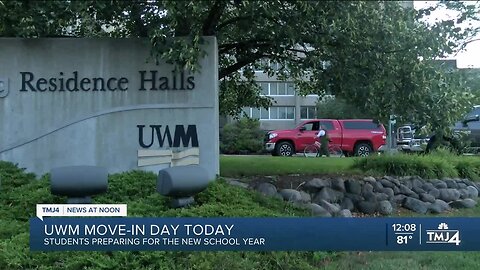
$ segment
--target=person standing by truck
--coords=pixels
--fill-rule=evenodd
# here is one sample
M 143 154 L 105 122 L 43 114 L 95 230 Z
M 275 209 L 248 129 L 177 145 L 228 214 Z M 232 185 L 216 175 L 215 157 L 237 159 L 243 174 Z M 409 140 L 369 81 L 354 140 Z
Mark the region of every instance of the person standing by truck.
M 320 144 L 319 155 L 321 158 L 324 154 L 325 155 L 329 158 L 330 154 L 328 150 L 329 146 L 329 138 L 327 132 L 327 131 L 323 125 L 321 125 L 317 134 L 316 139 L 318 139 L 318 140 Z

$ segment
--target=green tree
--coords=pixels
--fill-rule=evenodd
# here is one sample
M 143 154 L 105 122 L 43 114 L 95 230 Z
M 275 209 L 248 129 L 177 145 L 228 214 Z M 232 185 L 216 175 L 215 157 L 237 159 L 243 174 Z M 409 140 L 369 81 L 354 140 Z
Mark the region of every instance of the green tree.
M 243 106 L 269 106 L 270 100 L 259 95 L 260 91 L 254 80 L 255 69 L 260 69 L 273 76 L 296 81 L 299 94 L 324 94 L 328 92 L 385 121 L 390 113 L 420 124 L 428 122 L 435 128 L 445 128 L 470 105 L 471 96 L 456 75 L 436 69 L 429 61 L 452 53 L 462 48 L 479 30 L 473 27 L 459 28 L 455 23 L 479 19 L 479 4 L 472 5 L 457 1 L 441 1 L 439 5 L 459 12 L 456 17 L 429 25 L 421 20 L 437 7 L 420 10 L 404 9 L 393 1 L 315 1 L 293 0 L 251 1 L 244 0 L 178 1 L 170 0 L 142 1 L 46 0 L 30 1 L 10 0 L 0 5 L 0 36 L 35 37 L 68 36 L 81 37 L 148 37 L 152 44 L 152 56 L 189 69 L 198 68 L 197 59 L 205 53 L 199 48 L 203 41 L 201 36 L 217 36 L 219 52 L 220 106 L 222 114 L 238 115 Z M 278 63 L 282 68 L 272 69 L 268 61 Z M 185 37 L 172 41 L 171 37 Z

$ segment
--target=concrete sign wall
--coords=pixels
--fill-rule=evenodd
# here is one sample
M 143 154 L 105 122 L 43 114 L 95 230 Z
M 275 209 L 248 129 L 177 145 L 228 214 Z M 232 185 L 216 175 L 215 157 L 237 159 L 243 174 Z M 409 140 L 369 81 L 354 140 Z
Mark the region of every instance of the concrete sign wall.
M 207 169 L 212 179 L 219 173 L 218 104 L 217 48 L 215 39 L 207 36 L 205 48 L 207 55 L 200 63 L 202 68 L 198 72 L 174 71 L 174 66 L 164 63 L 155 64 L 149 57 L 150 48 L 147 40 L 133 39 L 22 39 L 0 38 L 0 159 L 16 163 L 30 171 L 40 174 L 49 172 L 51 168 L 59 166 L 84 165 L 106 166 L 111 173 L 135 169 L 150 170 L 156 172 L 160 169 L 191 164 L 199 164 Z

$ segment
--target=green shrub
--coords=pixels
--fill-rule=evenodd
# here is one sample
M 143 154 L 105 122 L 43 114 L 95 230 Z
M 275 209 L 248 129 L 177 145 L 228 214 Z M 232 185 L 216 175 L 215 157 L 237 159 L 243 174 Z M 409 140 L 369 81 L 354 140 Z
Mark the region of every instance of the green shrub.
M 164 251 L 146 252 L 29 252 L 29 218 L 34 217 L 37 203 L 65 203 L 66 198 L 51 195 L 49 189 L 49 176 L 47 175 L 36 181 L 35 176 L 27 173 L 12 164 L 0 163 L 0 173 L 3 177 L 2 182 L 7 188 L 0 191 L 0 269 L 37 269 L 41 270 L 64 269 L 117 269 L 121 270 L 134 269 L 316 269 L 334 255 L 326 252 L 170 252 Z M 138 171 L 133 171 L 109 176 L 109 193 L 93 197 L 94 203 L 128 203 L 128 215 L 138 217 L 215 217 L 219 216 L 232 217 L 257 216 L 303 216 L 309 213 L 290 204 L 230 185 L 222 180 L 212 182 L 207 189 L 196 196 L 196 204 L 190 208 L 174 209 L 170 208 L 168 199 L 155 192 L 156 174 Z
M 239 120 L 239 121 L 225 125 L 220 133 L 220 149 L 221 153 L 227 154 L 250 153 L 258 153 L 262 151 L 263 147 L 263 140 L 265 132 L 260 129 L 260 124 L 258 120 L 254 119 L 247 118 L 243 118 Z
M 395 155 L 373 156 L 366 158 L 354 160 L 353 169 L 359 169 L 363 171 L 370 171 L 379 174 L 401 176 L 408 176 L 417 175 L 424 178 L 429 178 L 454 177 L 459 176 L 454 164 L 453 164 L 446 159 L 434 156 L 423 156 L 400 154 Z

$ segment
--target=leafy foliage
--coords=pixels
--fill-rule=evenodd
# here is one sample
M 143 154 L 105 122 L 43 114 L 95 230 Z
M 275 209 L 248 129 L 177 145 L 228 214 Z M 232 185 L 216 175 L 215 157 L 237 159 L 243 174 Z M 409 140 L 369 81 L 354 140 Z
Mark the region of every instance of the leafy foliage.
M 203 56 L 201 36 L 216 36 L 218 42 L 221 113 L 236 116 L 244 106 L 268 106 L 271 101 L 259 95 L 259 88 L 255 83 L 255 70 L 262 70 L 271 76 L 296 82 L 298 93 L 323 95 L 327 92 L 341 98 L 385 123 L 390 113 L 399 116 L 399 122 L 412 122 L 419 125 L 429 123 L 432 129 L 445 129 L 471 106 L 472 95 L 457 74 L 439 69 L 432 60 L 454 53 L 463 48 L 479 30 L 473 24 L 461 29 L 458 24 L 479 20 L 479 4 L 462 1 L 440 1 L 438 6 L 421 10 L 403 9 L 396 1 L 303 1 L 299 0 L 249 1 L 245 0 L 181 1 L 167 0 L 145 1 L 101 1 L 85 0 L 28 1 L 12 0 L 0 4 L 0 36 L 35 37 L 67 36 L 82 37 L 145 37 L 151 40 L 153 57 L 190 69 L 198 68 L 198 58 Z M 453 17 L 428 24 L 424 19 L 441 6 L 457 12 Z M 271 63 L 278 63 L 281 68 L 272 68 Z M 171 37 L 184 37 L 172 41 Z
M 262 151 L 263 147 L 263 140 L 265 133 L 260 128 L 260 124 L 258 120 L 246 118 L 243 118 L 233 123 L 227 124 L 222 128 L 220 135 L 220 148 L 222 153 L 231 154 L 237 154 L 242 152 L 253 153 L 257 153 Z
M 325 100 L 317 103 L 317 117 L 327 119 L 354 119 L 371 118 L 375 118 L 374 116 L 370 115 L 364 111 L 362 111 L 354 105 L 340 98 L 329 98 Z

